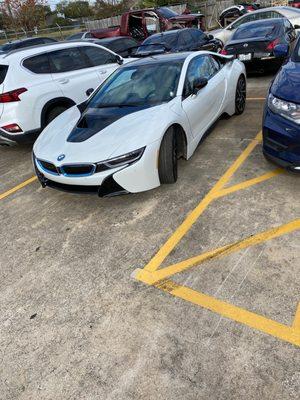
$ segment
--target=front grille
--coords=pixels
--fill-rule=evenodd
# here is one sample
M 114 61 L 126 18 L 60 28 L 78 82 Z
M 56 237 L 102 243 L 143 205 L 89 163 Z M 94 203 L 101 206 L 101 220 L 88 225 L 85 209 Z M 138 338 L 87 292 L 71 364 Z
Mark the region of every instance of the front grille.
M 55 165 L 49 162 L 37 159 L 38 162 L 44 170 L 50 173 L 58 175 L 59 173 Z
M 95 165 L 93 164 L 86 164 L 78 165 L 80 164 L 76 164 L 72 165 L 64 165 L 60 167 L 60 170 L 62 174 L 70 176 L 79 176 L 92 175 L 95 171 Z

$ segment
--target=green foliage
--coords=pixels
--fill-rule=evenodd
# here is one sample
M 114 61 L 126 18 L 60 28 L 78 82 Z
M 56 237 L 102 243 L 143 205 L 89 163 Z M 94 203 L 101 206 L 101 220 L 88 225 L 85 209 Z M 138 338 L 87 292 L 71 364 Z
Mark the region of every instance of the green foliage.
M 57 4 L 56 8 L 59 13 L 64 14 L 66 18 L 78 19 L 79 18 L 85 18 L 90 16 L 93 14 L 93 10 L 90 6 L 88 1 L 79 0 L 70 2 L 64 0 Z

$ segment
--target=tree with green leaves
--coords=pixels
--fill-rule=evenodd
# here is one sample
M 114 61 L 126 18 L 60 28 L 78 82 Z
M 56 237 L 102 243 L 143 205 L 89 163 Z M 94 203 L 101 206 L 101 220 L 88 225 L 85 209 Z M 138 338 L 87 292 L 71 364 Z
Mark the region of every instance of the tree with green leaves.
M 65 17 L 68 18 L 74 19 L 85 18 L 89 17 L 93 14 L 93 10 L 90 5 L 88 1 L 80 0 L 69 2 L 65 0 L 64 0 L 57 4 L 56 9 L 59 13 L 64 14 Z

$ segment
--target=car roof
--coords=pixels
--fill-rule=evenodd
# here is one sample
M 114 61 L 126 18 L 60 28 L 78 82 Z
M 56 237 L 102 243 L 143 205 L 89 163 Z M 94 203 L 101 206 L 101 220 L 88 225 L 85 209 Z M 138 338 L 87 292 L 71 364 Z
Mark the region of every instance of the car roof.
M 48 39 L 52 40 L 53 39 L 54 41 L 57 39 L 41 36 L 39 36 L 37 37 L 36 36 L 32 37 L 24 38 L 13 40 L 2 44 L 5 45 L 12 45 L 27 42 L 25 41 L 30 41 L 34 39 Z
M 56 50 L 73 47 L 76 45 L 76 46 L 80 46 L 87 45 L 87 41 L 83 41 L 79 40 L 80 41 L 73 41 L 55 42 L 46 44 L 36 45 L 25 48 L 18 49 L 10 51 L 4 55 L 2 55 L 2 59 L 4 58 L 8 58 L 12 56 L 18 56 L 22 57 L 37 55 L 41 53 L 45 52 L 48 50 Z M 90 45 L 98 46 L 96 44 L 89 42 Z
M 202 31 L 196 28 L 183 28 L 179 29 L 176 29 L 162 32 L 154 34 L 145 39 L 146 40 L 152 38 L 158 37 L 169 36 L 173 34 L 177 34 L 179 32 L 194 30 L 198 30 L 198 31 L 202 32 Z
M 300 10 L 294 7 L 284 6 L 273 6 L 275 7 L 271 7 L 261 8 L 257 10 L 253 11 L 251 11 L 251 14 L 257 14 L 270 11 L 281 11 L 284 16 L 287 17 L 287 16 L 292 17 L 300 16 Z M 234 21 L 229 25 L 227 26 L 231 26 L 234 25 L 237 21 L 241 20 L 247 16 L 249 15 L 249 13 L 245 13 L 247 14 L 244 14 Z M 229 27 L 227 27 L 223 29 L 227 29 Z
M 115 36 L 117 37 L 102 38 L 100 39 L 96 38 L 89 38 L 89 39 L 102 43 L 110 43 L 118 40 L 125 39 L 131 39 L 136 40 L 130 36 Z
M 243 24 L 238 27 L 237 29 L 243 28 L 243 29 L 253 25 L 256 26 L 270 24 L 277 25 L 281 25 L 285 22 L 283 21 L 287 21 L 287 18 L 283 17 L 284 18 L 271 18 L 254 21 L 251 21 Z

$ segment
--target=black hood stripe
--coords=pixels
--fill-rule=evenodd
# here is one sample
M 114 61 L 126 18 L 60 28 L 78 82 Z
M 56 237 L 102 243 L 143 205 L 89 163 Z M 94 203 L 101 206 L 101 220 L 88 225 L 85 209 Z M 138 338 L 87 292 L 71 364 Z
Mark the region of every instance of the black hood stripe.
M 144 106 L 132 107 L 121 107 L 97 108 L 89 108 L 84 111 L 81 116 L 78 122 L 69 135 L 66 142 L 82 142 L 90 138 L 101 131 L 108 126 L 112 124 L 121 118 L 132 113 L 140 111 L 147 108 L 153 107 L 153 105 L 142 105 Z

